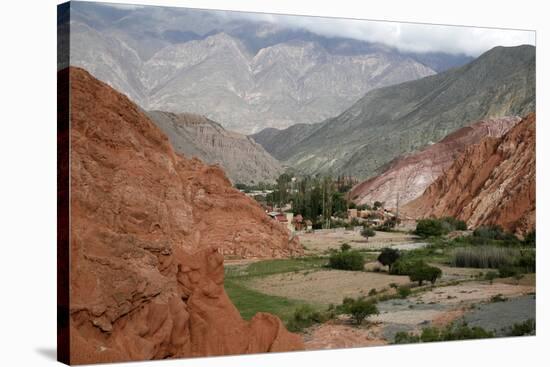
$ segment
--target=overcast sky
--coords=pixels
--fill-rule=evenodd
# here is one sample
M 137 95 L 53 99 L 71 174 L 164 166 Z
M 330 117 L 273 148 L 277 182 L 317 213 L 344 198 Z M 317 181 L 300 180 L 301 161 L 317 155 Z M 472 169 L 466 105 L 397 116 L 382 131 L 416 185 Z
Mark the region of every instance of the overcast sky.
M 276 15 L 236 12 L 212 11 L 222 17 L 237 19 L 241 18 L 253 21 L 265 21 L 287 27 L 306 29 L 314 33 L 330 37 L 345 37 L 372 42 L 379 42 L 396 48 L 403 51 L 424 52 L 443 52 L 457 54 L 464 54 L 476 57 L 482 53 L 496 46 L 514 46 L 524 44 L 535 45 L 535 31 L 529 31 L 438 25 L 345 19 L 302 16 Z M 110 4 L 110 6 L 132 10 L 147 7 L 138 5 L 124 5 Z
M 392 22 L 345 19 L 298 16 L 283 16 L 279 15 L 232 13 L 252 20 L 256 19 L 290 27 L 303 28 L 315 33 L 326 36 L 336 36 L 347 37 L 372 42 L 380 42 L 404 51 L 425 52 L 439 51 L 458 54 L 463 53 L 474 57 L 496 46 L 514 46 L 524 44 L 535 45 L 535 31 L 529 31 L 484 28 Z

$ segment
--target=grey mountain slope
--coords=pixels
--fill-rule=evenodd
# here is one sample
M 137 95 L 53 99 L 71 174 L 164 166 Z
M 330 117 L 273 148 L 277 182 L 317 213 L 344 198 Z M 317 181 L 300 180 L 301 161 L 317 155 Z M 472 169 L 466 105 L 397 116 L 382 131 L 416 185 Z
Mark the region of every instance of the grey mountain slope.
M 379 172 L 382 167 L 397 156 L 413 152 L 428 144 L 438 141 L 448 134 L 474 121 L 510 115 L 523 115 L 535 110 L 535 48 L 531 46 L 496 47 L 465 66 L 421 79 L 371 91 L 340 115 L 325 121 L 317 127 L 304 130 L 304 135 L 294 137 L 293 142 L 277 149 L 286 151 L 285 155 L 275 153 L 289 165 L 305 173 L 329 172 L 351 174 L 363 178 L 371 177 Z M 277 136 L 271 132 L 270 141 L 277 141 Z M 268 151 L 273 149 L 271 145 L 266 145 Z M 264 134 L 260 132 L 258 142 Z M 279 134 L 289 133 L 283 130 Z
M 263 147 L 247 136 L 224 129 L 221 125 L 200 115 L 185 113 L 180 114 L 158 111 L 146 112 L 152 120 L 168 137 L 173 147 L 180 153 L 188 157 L 196 157 L 209 164 L 218 164 L 223 167 L 228 177 L 235 183 L 252 184 L 262 182 L 273 182 L 283 171 L 280 163 L 265 151 Z
M 128 96 L 146 110 L 159 110 L 175 112 L 190 112 L 204 115 L 234 131 L 253 133 L 267 127 L 285 128 L 296 123 L 313 123 L 337 115 L 349 107 L 369 90 L 435 74 L 431 65 L 440 69 L 464 62 L 464 56 L 404 54 L 384 45 L 342 38 L 328 38 L 300 29 L 290 29 L 276 24 L 238 19 L 222 12 L 156 7 L 146 7 L 129 11 L 86 3 L 71 3 L 71 64 L 82 67 Z

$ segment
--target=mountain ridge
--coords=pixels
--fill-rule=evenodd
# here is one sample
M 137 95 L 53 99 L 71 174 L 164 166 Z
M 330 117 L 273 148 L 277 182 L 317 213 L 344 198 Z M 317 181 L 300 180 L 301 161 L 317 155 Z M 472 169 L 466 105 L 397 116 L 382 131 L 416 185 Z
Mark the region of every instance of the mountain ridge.
M 188 157 L 196 157 L 208 164 L 219 164 L 224 170 L 233 183 L 241 183 L 251 185 L 262 182 L 271 183 L 284 171 L 279 162 L 275 159 L 250 137 L 224 129 L 222 125 L 201 115 L 185 113 L 177 114 L 160 111 L 150 111 L 146 113 L 151 119 L 169 138 L 173 147 L 180 153 Z
M 381 172 L 385 165 L 398 156 L 412 153 L 431 143 L 438 141 L 450 133 L 474 121 L 513 115 L 524 115 L 535 110 L 535 47 L 525 45 L 514 47 L 494 47 L 469 64 L 434 75 L 396 85 L 376 89 L 369 92 L 343 113 L 306 129 L 304 136 L 295 137 L 295 143 L 284 145 L 284 155 L 273 154 L 286 164 L 305 174 L 328 173 L 353 175 L 362 178 L 370 178 Z M 271 134 L 270 141 L 277 141 L 276 135 Z M 270 151 L 271 147 L 267 145 L 265 150 Z
M 481 142 L 470 147 L 454 161 L 452 165 L 417 198 L 404 206 L 402 212 L 406 215 L 416 218 L 451 216 L 466 221 L 469 226 L 474 228 L 483 225 L 499 225 L 507 231 L 523 235 L 535 229 L 536 221 L 536 117 L 535 113 L 530 113 L 500 138 L 486 137 Z

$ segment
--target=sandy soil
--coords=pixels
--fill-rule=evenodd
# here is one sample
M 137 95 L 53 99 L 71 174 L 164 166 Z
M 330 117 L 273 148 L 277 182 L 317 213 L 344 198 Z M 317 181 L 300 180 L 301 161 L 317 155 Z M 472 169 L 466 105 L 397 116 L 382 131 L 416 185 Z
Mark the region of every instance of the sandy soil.
M 357 327 L 350 325 L 344 324 L 338 321 L 333 321 L 320 325 L 314 326 L 304 335 L 304 339 L 306 350 L 331 349 L 341 348 L 360 347 L 385 345 L 388 343 L 384 340 L 379 338 L 380 332 L 380 326 L 371 324 L 365 326 Z
M 376 232 L 376 236 L 372 237 L 367 241 L 360 234 L 360 230 L 346 230 L 342 228 L 327 230 L 317 230 L 313 233 L 304 233 L 299 235 L 301 244 L 305 246 L 306 250 L 306 254 L 317 254 L 325 252 L 332 248 L 337 249 L 344 243 L 348 243 L 352 248 L 361 249 L 380 249 L 386 247 L 393 247 L 399 245 L 409 245 L 415 247 L 413 244 L 419 240 L 417 237 L 406 233 L 397 232 L 393 233 L 385 232 Z
M 531 286 L 500 283 L 496 282 L 492 285 L 487 282 L 469 282 L 463 284 L 451 286 L 440 287 L 411 298 L 413 301 L 427 303 L 436 303 L 442 305 L 454 305 L 477 302 L 489 299 L 494 296 L 500 294 L 506 297 L 515 297 L 533 292 L 535 291 L 535 287 Z
M 402 276 L 388 275 L 384 273 L 359 272 L 335 270 L 319 270 L 311 272 L 305 271 L 294 273 L 279 274 L 261 278 L 254 279 L 246 283 L 246 286 L 267 294 L 280 296 L 322 304 L 337 304 L 341 303 L 344 297 L 351 297 L 366 296 L 370 290 L 374 288 L 379 291 L 385 288 L 389 288 L 390 283 L 403 284 L 408 284 L 410 279 L 406 276 Z

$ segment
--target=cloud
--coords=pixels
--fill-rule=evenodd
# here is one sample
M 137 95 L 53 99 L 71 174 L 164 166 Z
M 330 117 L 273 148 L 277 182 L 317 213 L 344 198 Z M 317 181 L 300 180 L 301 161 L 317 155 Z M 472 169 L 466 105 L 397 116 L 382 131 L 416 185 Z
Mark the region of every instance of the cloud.
M 259 21 L 268 22 L 286 27 L 305 29 L 317 34 L 330 37 L 344 37 L 371 42 L 383 43 L 403 51 L 422 52 L 443 52 L 455 54 L 465 54 L 474 57 L 496 46 L 514 46 L 524 44 L 535 45 L 535 32 L 531 31 L 487 28 L 391 22 L 302 16 L 240 13 L 231 13 L 234 18 L 245 18 L 251 21 Z
M 109 7 L 122 10 L 133 10 L 140 9 L 145 7 L 145 5 L 134 4 L 116 3 L 96 3 L 97 5 Z

